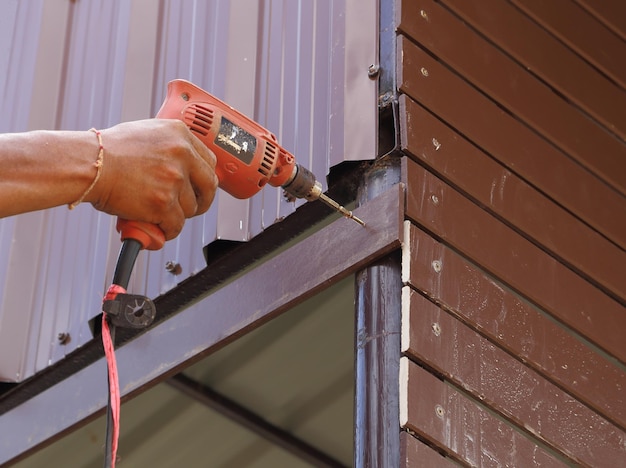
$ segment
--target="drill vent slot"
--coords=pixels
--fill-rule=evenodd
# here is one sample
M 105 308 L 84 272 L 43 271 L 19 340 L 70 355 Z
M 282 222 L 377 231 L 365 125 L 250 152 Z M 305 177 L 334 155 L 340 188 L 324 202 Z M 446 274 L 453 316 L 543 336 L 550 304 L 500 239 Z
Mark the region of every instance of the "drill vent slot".
M 266 142 L 263 160 L 262 160 L 258 170 L 264 177 L 269 177 L 273 169 L 276 157 L 276 147 L 272 144 L 270 142 Z
M 193 104 L 185 109 L 184 120 L 190 129 L 191 130 L 203 136 L 208 135 L 213 121 L 213 110 L 199 104 Z

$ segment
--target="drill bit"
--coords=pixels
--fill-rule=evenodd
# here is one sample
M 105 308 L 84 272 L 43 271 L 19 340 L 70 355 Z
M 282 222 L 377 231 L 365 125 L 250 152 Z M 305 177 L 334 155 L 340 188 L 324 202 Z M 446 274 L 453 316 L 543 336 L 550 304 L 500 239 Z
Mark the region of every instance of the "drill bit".
M 355 216 L 352 212 L 348 210 L 329 197 L 322 193 L 320 193 L 319 198 L 320 200 L 346 217 L 351 219 L 361 225 L 365 227 L 365 222 L 359 218 Z
M 340 205 L 334 200 L 327 196 L 323 193 L 321 183 L 317 181 L 313 173 L 299 164 L 295 164 L 293 170 L 291 177 L 282 187 L 285 191 L 286 196 L 293 198 L 303 198 L 309 201 L 320 200 L 330 207 L 337 211 L 346 217 L 353 220 L 362 226 L 365 226 L 365 223 L 344 207 Z

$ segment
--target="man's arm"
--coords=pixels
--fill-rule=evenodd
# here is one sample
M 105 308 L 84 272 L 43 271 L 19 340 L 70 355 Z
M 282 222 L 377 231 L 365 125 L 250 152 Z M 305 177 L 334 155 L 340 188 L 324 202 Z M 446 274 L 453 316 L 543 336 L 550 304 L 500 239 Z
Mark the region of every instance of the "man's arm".
M 100 176 L 94 186 L 86 195 L 84 201 L 92 203 L 96 209 L 131 220 L 143 221 L 158 225 L 169 240 L 179 234 L 185 219 L 205 212 L 212 202 L 217 186 L 214 155 L 178 120 L 149 119 L 142 121 L 124 123 L 101 131 L 104 154 Z M 95 133 L 90 131 L 35 131 L 23 133 L 0 135 L 0 217 L 72 203 L 79 199 L 93 182 L 97 174 L 96 162 L 99 150 L 99 142 Z

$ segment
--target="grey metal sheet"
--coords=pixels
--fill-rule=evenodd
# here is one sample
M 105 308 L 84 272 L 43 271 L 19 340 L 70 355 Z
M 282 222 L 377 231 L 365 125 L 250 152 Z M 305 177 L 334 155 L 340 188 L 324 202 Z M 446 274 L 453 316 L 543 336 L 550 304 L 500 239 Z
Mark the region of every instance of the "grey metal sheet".
M 2 111 L 0 115 L 0 132 L 25 130 L 28 122 L 30 95 L 30 87 L 33 81 L 36 59 L 37 39 L 39 31 L 36 25 L 41 21 L 42 9 L 42 0 L 23 2 L 14 0 L 1 2 L 0 11 L 0 102 Z

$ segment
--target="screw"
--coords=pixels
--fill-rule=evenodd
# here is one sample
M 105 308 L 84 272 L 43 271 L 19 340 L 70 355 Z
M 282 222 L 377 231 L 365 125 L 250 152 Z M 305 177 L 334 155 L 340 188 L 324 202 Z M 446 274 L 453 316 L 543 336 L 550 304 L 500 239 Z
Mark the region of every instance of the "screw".
M 437 273 L 439 273 L 440 272 L 442 268 L 442 264 L 440 260 L 434 260 L 432 263 L 433 270 Z
M 444 408 L 440 405 L 436 405 L 435 410 L 436 413 L 439 418 L 443 418 L 445 414 L 445 412 Z
M 433 204 L 437 205 L 439 204 L 439 200 L 437 196 L 433 194 L 430 198 L 433 203 Z
M 71 340 L 71 337 L 69 333 L 65 332 L 62 332 L 57 335 L 57 338 L 59 342 L 59 344 L 63 345 L 67 345 Z
M 182 92 L 181 97 L 184 101 L 188 101 L 189 100 L 189 96 L 188 93 L 183 93 Z
M 441 329 L 440 325 L 437 323 L 433 323 L 432 326 L 433 333 L 437 336 L 440 336 L 442 330 Z
M 182 273 L 182 267 L 180 264 L 173 261 L 167 261 L 165 265 L 165 270 L 174 275 L 178 275 Z
M 423 19 L 428 20 L 428 16 L 425 10 L 420 10 L 420 14 Z
M 368 69 L 368 76 L 370 79 L 374 79 L 378 76 L 380 71 L 380 67 L 378 65 L 372 64 L 371 64 Z
M 387 92 L 380 96 L 379 99 L 382 103 L 387 103 L 391 101 L 392 97 L 392 93 L 391 92 Z
M 433 137 L 432 139 L 432 143 L 435 148 L 436 151 L 440 150 L 441 144 L 437 139 Z
M 421 71 L 421 72 L 424 77 L 428 77 L 429 75 L 429 73 L 427 69 L 423 67 L 422 67 L 420 71 Z

